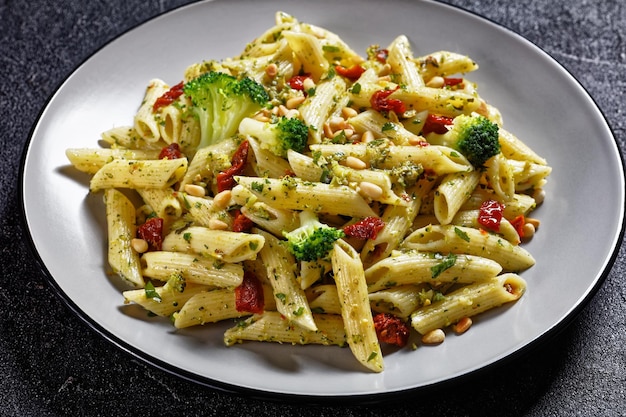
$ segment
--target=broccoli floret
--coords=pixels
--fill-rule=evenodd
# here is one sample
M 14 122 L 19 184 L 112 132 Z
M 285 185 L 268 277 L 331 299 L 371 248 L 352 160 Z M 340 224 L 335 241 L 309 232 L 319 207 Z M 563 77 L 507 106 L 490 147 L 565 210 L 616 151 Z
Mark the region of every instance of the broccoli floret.
M 446 134 L 447 138 L 446 141 L 451 146 L 463 154 L 474 167 L 482 167 L 487 160 L 500 152 L 499 135 L 499 126 L 481 115 L 460 115 L 455 118 L 453 124 L 452 129 Z
M 203 74 L 186 83 L 183 88 L 184 94 L 190 98 L 192 103 L 192 110 L 199 120 L 201 138 L 198 149 L 217 143 L 236 134 L 239 125 L 242 119 L 261 109 L 269 101 L 269 96 L 262 85 L 247 77 L 239 79 L 225 73 L 212 71 Z
M 343 230 L 329 226 L 320 222 L 316 214 L 313 212 L 305 210 L 300 213 L 300 227 L 290 232 L 283 232 L 289 250 L 295 257 L 299 261 L 312 261 L 325 258 L 333 247 L 335 241 L 345 236 Z
M 258 139 L 262 148 L 270 151 L 276 155 L 283 157 L 287 157 L 287 151 L 291 149 L 298 152 L 302 152 L 306 147 L 308 140 L 308 127 L 303 121 L 297 118 L 288 118 L 284 116 L 273 121 L 265 122 L 250 118 L 244 118 L 239 126 L 239 132 L 244 135 L 248 135 Z

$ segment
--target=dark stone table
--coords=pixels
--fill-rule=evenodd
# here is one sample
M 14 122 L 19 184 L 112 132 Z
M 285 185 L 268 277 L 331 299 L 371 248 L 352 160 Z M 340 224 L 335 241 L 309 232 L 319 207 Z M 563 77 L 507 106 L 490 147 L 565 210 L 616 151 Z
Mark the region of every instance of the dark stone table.
M 72 70 L 107 42 L 141 22 L 189 1 L 181 0 L 152 0 L 52 1 L 0 0 L 0 127 L 2 159 L 0 179 L 2 270 L 0 287 L 0 416 L 104 415 L 165 415 L 328 416 L 410 415 L 461 416 L 480 415 L 509 416 L 626 416 L 626 256 L 623 250 L 601 288 L 570 326 L 553 338 L 512 361 L 493 368 L 447 390 L 427 391 L 386 404 L 363 407 L 335 405 L 309 406 L 260 400 L 214 391 L 160 371 L 113 346 L 81 321 L 63 304 L 31 258 L 21 220 L 18 175 L 21 155 L 29 133 L 48 97 Z M 626 38 L 626 7 L 621 0 L 602 1 L 580 0 L 529 0 L 512 3 L 504 0 L 453 0 L 449 2 L 486 17 L 526 37 L 554 57 L 576 77 L 598 103 L 613 130 L 622 152 L 625 148 Z

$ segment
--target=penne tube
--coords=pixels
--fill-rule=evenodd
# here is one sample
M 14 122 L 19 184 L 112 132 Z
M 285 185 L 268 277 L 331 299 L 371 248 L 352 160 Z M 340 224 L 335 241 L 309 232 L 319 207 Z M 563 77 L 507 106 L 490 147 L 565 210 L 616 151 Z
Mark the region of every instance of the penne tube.
M 197 226 L 191 226 L 181 230 L 175 230 L 169 233 L 164 237 L 162 245 L 162 250 L 188 253 L 192 253 L 233 263 L 255 258 L 265 243 L 263 236 L 256 234 L 243 233 L 221 230 L 213 230 L 205 227 Z
M 341 303 L 340 303 L 336 285 L 332 284 L 323 284 L 310 287 L 306 290 L 307 299 L 309 300 L 309 305 L 314 313 L 325 314 L 341 314 Z
M 278 209 L 297 210 L 309 210 L 324 213 L 360 217 L 374 216 L 376 215 L 367 202 L 358 192 L 347 186 L 336 186 L 323 183 L 306 182 L 296 178 L 288 177 L 282 179 L 236 176 L 235 180 L 250 191 L 260 200 Z
M 468 56 L 449 51 L 437 51 L 424 56 L 414 58 L 420 73 L 424 80 L 428 81 L 435 76 L 447 77 L 456 74 L 462 74 L 471 72 L 478 69 L 478 64 Z
M 145 284 L 141 271 L 140 259 L 138 254 L 132 247 L 132 239 L 135 238 L 136 230 L 136 211 L 134 206 L 130 200 L 122 193 L 115 189 L 107 189 L 104 194 L 104 199 L 106 212 L 108 243 L 108 262 L 114 272 L 124 281 L 131 286 L 136 287 L 141 287 Z
M 443 328 L 455 323 L 464 317 L 471 317 L 499 306 L 506 303 L 518 300 L 524 293 L 526 289 L 526 283 L 519 275 L 508 273 L 496 277 L 489 281 L 468 285 L 445 295 L 444 299 L 418 309 L 411 314 L 411 326 L 421 334 L 425 334 L 434 329 Z
M 197 325 L 204 325 L 208 323 L 214 323 L 222 320 L 238 318 L 251 314 L 246 312 L 241 312 L 236 309 L 236 297 L 233 289 L 215 289 L 208 291 L 203 291 L 195 294 L 186 301 L 180 310 L 173 314 L 173 320 L 174 326 L 178 329 L 186 328 Z
M 418 112 L 426 110 L 432 113 L 450 117 L 455 117 L 461 114 L 470 114 L 478 109 L 480 105 L 480 101 L 476 95 L 462 92 L 439 88 L 423 87 L 415 91 L 411 91 L 403 89 L 399 89 L 388 97 L 401 100 L 406 106 L 407 110 L 414 110 Z
M 158 79 L 151 80 L 146 89 L 142 103 L 134 118 L 134 127 L 139 136 L 149 142 L 157 142 L 161 137 L 159 127 L 159 122 L 155 116 L 153 109 L 154 104 L 159 97 L 169 90 L 169 86 L 163 81 Z
M 187 158 L 179 158 L 177 159 L 147 160 L 114 160 L 106 164 L 95 173 L 91 180 L 90 185 L 91 191 L 96 191 L 107 188 L 163 188 L 171 186 L 179 181 L 183 176 L 187 169 Z
M 167 281 L 173 273 L 180 274 L 187 282 L 197 284 L 214 287 L 235 287 L 241 284 L 243 277 L 243 268 L 242 264 L 226 263 L 215 258 L 202 257 L 198 257 L 192 254 L 168 251 L 153 251 L 144 253 L 141 259 L 144 266 L 142 275 L 163 281 Z
M 423 304 L 421 294 L 423 288 L 413 285 L 402 285 L 387 289 L 378 291 L 369 294 L 370 305 L 373 311 L 380 313 L 389 313 L 406 320 L 410 315 L 413 312 Z
M 123 292 L 124 300 L 124 304 L 134 303 L 139 305 L 153 314 L 163 317 L 169 317 L 175 312 L 181 309 L 184 304 L 193 296 L 203 291 L 206 291 L 207 287 L 202 285 L 186 284 L 182 278 L 174 276 L 170 280 L 160 287 L 129 290 Z
M 130 160 L 145 160 L 158 159 L 159 150 L 143 150 L 115 148 L 72 148 L 66 150 L 66 155 L 72 165 L 80 171 L 91 174 L 94 174 L 107 163 L 117 159 Z
M 293 323 L 277 312 L 266 311 L 261 315 L 255 315 L 227 330 L 224 334 L 224 342 L 226 346 L 231 346 L 244 341 L 252 341 L 286 343 L 305 345 L 311 344 L 346 346 L 346 335 L 343 328 L 343 322 L 340 315 L 327 314 L 313 315 L 318 326 L 316 330 L 301 327 Z
M 494 260 L 500 264 L 505 272 L 521 271 L 529 268 L 535 264 L 535 260 L 530 253 L 521 247 L 512 244 L 499 236 L 488 233 L 482 230 L 452 225 L 430 225 L 415 231 L 405 238 L 401 246 L 403 248 L 426 252 L 465 254 L 483 257 Z
M 435 191 L 434 198 L 434 213 L 440 224 L 449 224 L 463 204 L 469 197 L 477 185 L 480 179 L 480 173 L 477 171 L 454 173 L 445 176 Z
M 253 231 L 263 237 L 266 243 L 260 251 L 260 257 L 266 268 L 268 279 L 272 288 L 277 310 L 287 319 L 300 327 L 313 331 L 318 330 L 314 320 L 304 292 L 297 281 L 296 272 L 297 265 L 293 256 L 281 242 L 278 238 L 270 234 L 254 228 Z
M 341 315 L 343 319 L 348 344 L 355 358 L 368 369 L 374 372 L 382 372 L 384 368 L 382 353 L 374 326 L 363 268 L 359 255 L 350 245 L 340 239 L 335 244 L 331 256 L 333 271 L 339 299 L 341 306 Z
M 429 253 L 411 251 L 395 254 L 376 263 L 365 271 L 365 275 L 369 293 L 402 285 L 427 283 L 434 285 L 445 283 L 455 283 L 466 284 L 488 280 L 496 276 L 502 271 L 502 267 L 496 262 L 492 260 L 472 255 L 464 255 Z

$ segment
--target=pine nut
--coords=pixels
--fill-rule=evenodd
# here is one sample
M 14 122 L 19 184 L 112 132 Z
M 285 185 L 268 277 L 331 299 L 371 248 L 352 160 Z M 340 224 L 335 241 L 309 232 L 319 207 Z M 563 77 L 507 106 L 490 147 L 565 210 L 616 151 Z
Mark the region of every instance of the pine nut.
M 366 143 L 370 142 L 376 139 L 373 133 L 374 132 L 367 130 L 369 131 L 365 131 L 361 136 L 361 142 Z
M 537 228 L 538 229 L 540 224 L 540 220 L 533 218 L 528 217 L 525 219 L 526 223 L 529 223 L 533 225 L 536 231 Z
M 471 318 L 466 316 L 466 317 L 461 318 L 453 327 L 455 333 L 460 334 L 464 333 L 465 332 L 471 327 L 472 323 L 473 323 Z
M 374 200 L 380 198 L 383 194 L 383 189 L 379 186 L 373 183 L 365 181 L 359 183 L 360 193 Z
M 198 185 L 192 184 L 186 184 L 184 187 L 185 192 L 190 195 L 192 196 L 199 197 L 203 197 L 207 194 L 205 188 Z
M 277 74 L 278 72 L 278 68 L 276 64 L 275 63 L 271 63 L 266 67 L 265 71 L 267 76 L 271 78 L 274 78 Z
M 445 334 L 442 329 L 435 329 L 430 331 L 423 335 L 422 339 L 421 339 L 424 344 L 438 344 L 442 343 L 445 339 Z
M 289 109 L 294 109 L 301 105 L 305 100 L 306 98 L 303 96 L 296 96 L 290 98 L 286 101 L 285 106 Z
M 306 78 L 303 82 L 303 88 L 305 92 L 308 92 L 310 90 L 315 89 L 316 86 L 314 81 L 310 78 Z
M 147 241 L 143 239 L 137 238 L 135 238 L 131 240 L 131 247 L 138 253 L 144 253 L 148 250 L 149 246 Z
M 211 230 L 226 230 L 229 228 L 228 224 L 221 220 L 212 218 L 211 220 L 210 218 L 208 225 Z
M 270 118 L 262 112 L 258 112 L 260 113 L 255 114 L 252 118 L 258 121 L 263 122 L 269 122 L 270 120 Z
M 444 86 L 444 78 L 440 76 L 433 76 L 426 84 L 426 86 L 432 88 L 440 88 Z
M 382 77 L 386 76 L 391 73 L 391 65 L 387 63 L 385 63 L 382 67 L 378 74 L 381 78 Z
M 545 198 L 545 191 L 541 188 L 537 188 L 533 193 L 532 197 L 534 198 L 536 205 L 538 205 L 542 204 Z
M 213 203 L 216 207 L 225 209 L 229 206 L 231 198 L 232 195 L 231 190 L 225 190 L 221 192 L 217 194 L 216 194 L 213 200 Z
M 300 112 L 296 109 L 290 109 L 285 113 L 284 117 L 289 119 L 293 118 L 297 118 L 300 116 Z
M 334 131 L 342 129 L 346 129 L 347 125 L 346 121 L 341 117 L 336 116 L 331 118 L 330 118 L 328 122 L 330 127 Z
M 368 165 L 363 161 L 357 158 L 352 156 L 348 156 L 345 161 L 345 165 L 348 167 L 359 170 L 365 169 Z
M 287 107 L 286 107 L 282 104 L 278 106 L 278 115 L 281 116 L 285 116 L 288 111 Z
M 535 232 L 535 228 L 533 224 L 528 222 L 527 221 L 522 228 L 522 232 L 524 240 L 529 240 L 534 236 Z
M 342 116 L 346 119 L 348 119 L 354 117 L 358 115 L 358 112 L 354 109 L 349 107 L 346 107 L 342 108 Z
M 329 138 L 333 138 L 334 137 L 334 133 L 329 124 L 328 123 L 324 123 L 323 128 L 323 130 L 325 137 Z
M 351 138 L 354 133 L 355 132 L 351 129 L 340 129 L 342 130 L 338 130 L 333 133 L 333 138 L 335 138 L 339 136 L 339 135 L 343 135 L 346 139 Z

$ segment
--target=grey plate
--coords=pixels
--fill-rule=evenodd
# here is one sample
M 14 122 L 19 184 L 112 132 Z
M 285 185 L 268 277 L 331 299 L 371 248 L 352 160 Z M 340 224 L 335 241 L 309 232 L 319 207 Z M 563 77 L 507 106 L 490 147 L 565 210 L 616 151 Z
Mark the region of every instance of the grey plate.
M 261 394 L 339 397 L 390 394 L 445 382 L 493 364 L 529 346 L 569 321 L 600 285 L 611 264 L 623 230 L 624 174 L 619 152 L 611 132 L 597 106 L 575 79 L 547 54 L 514 33 L 481 18 L 452 7 L 426 1 L 391 0 L 384 3 L 373 1 L 247 1 L 202 2 L 173 11 L 139 26 L 111 42 L 81 65 L 58 89 L 42 113 L 24 155 L 22 180 L 24 215 L 31 234 L 33 249 L 62 297 L 81 318 L 115 344 L 160 367 L 197 382 L 234 390 L 252 390 Z M 129 125 L 150 78 L 161 78 L 173 85 L 180 80 L 187 65 L 200 60 L 238 55 L 246 43 L 270 27 L 278 9 L 335 32 L 362 54 L 369 44 L 387 45 L 400 33 L 411 39 L 416 56 L 443 49 L 466 53 L 479 63 L 480 69 L 468 77 L 479 84 L 479 93 L 503 112 L 506 127 L 545 157 L 553 168 L 546 191 L 546 202 L 533 215 L 542 221 L 538 233 L 527 248 L 537 259 L 537 265 L 522 274 L 530 288 L 519 302 L 477 318 L 471 330 L 462 336 L 450 335 L 441 346 L 386 352 L 386 370 L 380 374 L 367 373 L 356 363 L 348 349 L 254 343 L 225 348 L 221 336 L 228 324 L 176 332 L 167 321 L 148 319 L 134 308 L 124 307 L 119 284 L 105 274 L 105 220 L 101 194 L 88 195 L 88 177 L 75 174 L 64 155 L 65 148 L 95 146 L 101 132 L 116 125 Z

